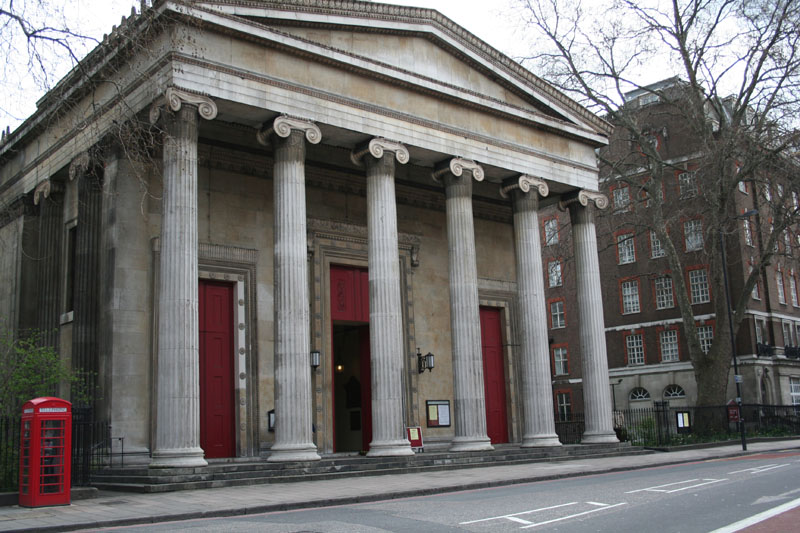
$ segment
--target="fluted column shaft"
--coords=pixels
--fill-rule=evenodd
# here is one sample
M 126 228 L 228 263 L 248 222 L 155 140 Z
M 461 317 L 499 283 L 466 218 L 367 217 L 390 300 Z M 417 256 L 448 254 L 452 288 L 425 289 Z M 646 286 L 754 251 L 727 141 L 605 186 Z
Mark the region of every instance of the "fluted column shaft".
M 298 461 L 319 459 L 313 439 L 312 424 L 311 370 L 309 365 L 310 333 L 307 251 L 305 182 L 305 161 L 306 147 L 303 130 L 292 129 L 286 137 L 273 136 L 275 145 L 274 186 L 275 217 L 274 222 L 274 317 L 275 433 L 276 439 L 268 461 Z
M 163 185 L 161 247 L 159 286 L 158 373 L 155 447 L 152 456 L 151 466 L 202 466 L 206 464 L 203 451 L 199 445 L 200 426 L 199 413 L 199 338 L 197 198 L 197 169 L 198 109 L 192 105 L 185 105 L 174 113 L 166 114 L 163 153 Z
M 468 171 L 459 177 L 447 172 L 443 178 L 446 194 L 446 207 L 449 256 L 449 278 L 453 367 L 454 375 L 454 404 L 453 417 L 455 424 L 455 436 L 450 451 L 477 451 L 493 449 L 487 434 L 479 305 L 477 282 L 477 268 L 472 207 L 472 174 Z
M 608 367 L 605 337 L 603 307 L 595 225 L 592 207 L 585 207 L 576 201 L 569 206 L 572 226 L 577 282 L 577 294 L 579 313 L 579 326 L 582 355 L 582 375 L 584 400 L 585 428 L 581 443 L 618 443 L 613 427 L 613 418 L 608 379 Z
M 64 232 L 63 211 L 63 187 L 58 186 L 58 190 L 54 190 L 40 202 L 39 231 L 39 281 L 41 298 L 38 310 L 38 326 L 41 332 L 40 343 L 44 346 L 49 346 L 58 351 L 60 339 L 59 333 L 61 309 L 59 304 L 61 293 L 61 261 L 62 237 Z M 54 183 L 52 188 L 56 189 L 58 185 Z
M 524 421 L 522 447 L 549 446 L 560 445 L 555 429 L 549 354 L 549 347 L 538 216 L 539 193 L 534 191 L 526 192 L 516 189 L 512 193 L 518 291 L 520 311 L 520 359 L 522 375 L 522 397 Z
M 399 256 L 394 178 L 395 170 L 395 153 L 384 152 L 380 157 L 366 156 L 367 182 L 368 253 L 371 367 L 372 393 L 372 439 L 368 456 L 413 455 L 404 427 L 402 378 L 404 354 L 402 332 L 402 311 L 400 287 Z

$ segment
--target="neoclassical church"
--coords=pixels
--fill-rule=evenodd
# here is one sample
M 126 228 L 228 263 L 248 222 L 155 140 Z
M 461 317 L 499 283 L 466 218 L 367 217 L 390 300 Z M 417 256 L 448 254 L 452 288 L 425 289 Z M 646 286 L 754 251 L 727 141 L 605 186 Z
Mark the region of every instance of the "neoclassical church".
M 412 455 L 407 429 L 420 427 L 426 446 L 479 453 L 506 441 L 524 447 L 557 446 L 541 246 L 568 233 L 573 244 L 579 333 L 581 387 L 586 421 L 583 443 L 616 442 L 612 424 L 594 213 L 608 202 L 599 192 L 595 149 L 606 144 L 610 126 L 530 72 L 434 10 L 347 0 L 164 0 L 128 17 L 71 73 L 38 103 L 38 111 L 0 144 L 0 318 L 14 331 L 38 330 L 72 367 L 97 377 L 96 417 L 108 421 L 125 450 L 152 466 L 201 466 L 209 459 L 265 456 L 271 461 L 314 460 L 327 453 L 368 451 L 368 456 Z M 555 204 L 570 214 L 566 226 L 543 225 L 538 209 Z

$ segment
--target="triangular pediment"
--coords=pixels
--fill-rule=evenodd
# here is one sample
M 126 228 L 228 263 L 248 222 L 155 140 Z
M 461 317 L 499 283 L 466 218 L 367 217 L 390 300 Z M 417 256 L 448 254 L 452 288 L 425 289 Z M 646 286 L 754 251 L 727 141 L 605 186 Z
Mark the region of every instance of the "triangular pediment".
M 512 60 L 434 10 L 373 3 L 320 0 L 218 2 L 212 1 L 194 3 L 201 9 L 224 14 L 226 20 L 239 31 L 252 30 L 274 40 L 284 51 L 292 49 L 306 57 L 315 57 L 320 61 L 344 66 L 388 83 L 401 84 L 419 91 L 438 93 L 447 98 L 463 100 L 466 105 L 479 106 L 525 120 L 538 121 L 549 129 L 566 129 L 570 136 L 582 131 L 591 136 L 607 134 L 608 124 Z

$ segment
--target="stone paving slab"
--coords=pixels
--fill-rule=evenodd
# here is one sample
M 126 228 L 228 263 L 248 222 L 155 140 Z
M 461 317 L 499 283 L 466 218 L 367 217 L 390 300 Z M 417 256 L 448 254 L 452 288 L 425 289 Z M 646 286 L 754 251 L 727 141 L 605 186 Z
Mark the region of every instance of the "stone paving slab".
M 656 454 L 571 460 L 510 465 L 492 466 L 425 473 L 399 474 L 290 483 L 270 484 L 153 494 L 102 492 L 95 498 L 74 501 L 70 506 L 36 508 L 0 507 L 0 531 L 64 531 L 212 517 L 234 516 L 293 509 L 329 506 L 417 496 L 445 492 L 489 487 L 600 473 L 637 469 L 771 451 L 800 448 L 800 438 L 778 441 L 750 443 L 747 452 L 742 452 L 740 444 Z

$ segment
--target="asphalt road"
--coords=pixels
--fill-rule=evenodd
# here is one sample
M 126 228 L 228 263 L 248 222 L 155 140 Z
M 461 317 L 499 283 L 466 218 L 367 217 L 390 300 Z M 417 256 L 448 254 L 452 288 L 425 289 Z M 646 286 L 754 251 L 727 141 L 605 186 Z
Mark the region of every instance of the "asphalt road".
M 493 532 L 530 531 L 591 532 L 711 532 L 796 500 L 800 506 L 800 451 L 765 454 L 632 471 L 388 501 L 317 509 L 116 528 L 128 531 L 266 531 L 280 533 L 320 532 L 365 533 L 386 532 Z M 800 531 L 800 524 L 789 515 L 795 513 L 800 520 L 800 507 L 783 515 L 783 522 L 791 527 L 786 531 Z M 737 531 L 735 526 L 724 531 Z

